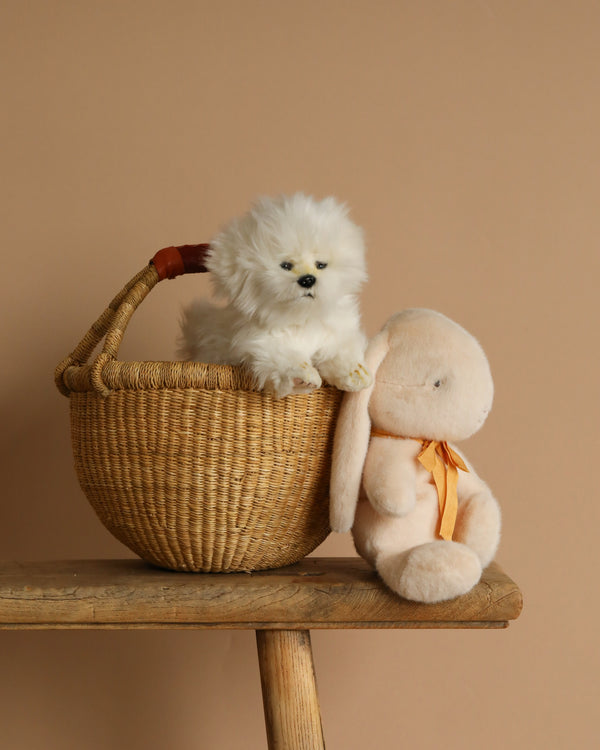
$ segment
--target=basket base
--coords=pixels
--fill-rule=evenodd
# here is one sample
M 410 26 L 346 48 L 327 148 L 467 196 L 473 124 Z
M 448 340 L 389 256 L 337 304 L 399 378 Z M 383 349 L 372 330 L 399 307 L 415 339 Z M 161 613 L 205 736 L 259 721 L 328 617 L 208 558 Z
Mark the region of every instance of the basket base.
M 104 526 L 134 553 L 156 567 L 184 572 L 240 572 L 282 567 L 299 561 L 322 543 L 329 533 L 328 488 L 334 428 L 342 393 L 328 386 L 308 395 L 292 396 L 278 401 L 261 392 L 195 389 L 117 390 L 105 398 L 89 391 L 70 394 L 72 439 L 76 471 L 84 493 Z

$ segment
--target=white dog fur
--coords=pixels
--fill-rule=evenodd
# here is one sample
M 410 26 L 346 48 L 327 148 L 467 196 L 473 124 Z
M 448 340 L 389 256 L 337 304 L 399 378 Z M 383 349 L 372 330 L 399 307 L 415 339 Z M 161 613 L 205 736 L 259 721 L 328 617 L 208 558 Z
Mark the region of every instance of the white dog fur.
M 360 393 L 345 394 L 336 429 L 330 492 L 331 528 L 342 533 L 352 528 L 356 551 L 375 567 L 390 588 L 405 598 L 425 602 L 443 601 L 465 593 L 479 581 L 482 570 L 494 557 L 500 538 L 500 509 L 488 488 L 466 461 L 468 472 L 458 470 L 458 510 L 452 540 L 441 539 L 439 533 L 440 514 L 437 493 L 430 473 L 416 460 L 422 446 L 415 438 L 440 441 L 463 441 L 483 425 L 493 402 L 493 383 L 486 356 L 477 341 L 456 323 L 435 311 L 414 309 L 398 313 L 390 319 L 368 346 L 366 360 L 374 375 L 373 385 Z M 380 434 L 371 436 L 373 427 Z
M 201 300 L 184 310 L 179 353 L 181 359 L 245 366 L 253 373 L 257 386 L 280 398 L 292 393 L 305 393 L 319 387 L 323 380 L 343 390 L 354 391 L 370 386 L 371 377 L 363 361 L 366 340 L 361 330 L 357 294 L 366 277 L 363 231 L 349 219 L 347 209 L 331 197 L 318 201 L 299 193 L 289 197 L 261 198 L 245 216 L 234 219 L 211 242 L 206 265 L 211 273 L 217 295 L 227 301 L 225 307 L 217 307 Z

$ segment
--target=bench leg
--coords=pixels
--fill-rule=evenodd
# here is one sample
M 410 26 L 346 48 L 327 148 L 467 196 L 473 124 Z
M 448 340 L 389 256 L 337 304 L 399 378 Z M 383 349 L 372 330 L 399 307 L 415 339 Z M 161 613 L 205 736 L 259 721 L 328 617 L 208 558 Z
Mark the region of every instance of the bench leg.
M 257 630 L 256 635 L 268 744 L 269 750 L 324 750 L 324 743 L 309 630 Z

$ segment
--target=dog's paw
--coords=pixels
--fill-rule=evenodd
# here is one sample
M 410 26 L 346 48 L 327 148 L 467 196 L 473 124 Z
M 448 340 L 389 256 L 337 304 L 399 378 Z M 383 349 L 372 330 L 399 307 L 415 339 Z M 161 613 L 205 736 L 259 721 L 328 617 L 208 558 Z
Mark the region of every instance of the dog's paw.
M 307 362 L 304 362 L 299 365 L 291 368 L 286 372 L 271 376 L 265 385 L 265 389 L 273 394 L 275 398 L 280 399 L 291 394 L 305 394 L 310 393 L 321 386 L 322 381 L 318 371 Z
M 301 394 L 304 393 L 309 393 L 321 386 L 322 380 L 317 370 L 307 362 L 303 362 L 299 367 L 294 369 L 290 374 L 292 382 L 292 392 Z
M 327 381 L 339 389 L 345 391 L 359 391 L 370 386 L 374 378 L 363 363 L 354 363 L 349 366 L 329 371 L 325 376 Z
M 293 378 L 293 388 L 294 392 L 302 393 L 303 392 L 309 392 L 319 387 L 317 383 L 312 382 L 308 382 L 300 377 Z

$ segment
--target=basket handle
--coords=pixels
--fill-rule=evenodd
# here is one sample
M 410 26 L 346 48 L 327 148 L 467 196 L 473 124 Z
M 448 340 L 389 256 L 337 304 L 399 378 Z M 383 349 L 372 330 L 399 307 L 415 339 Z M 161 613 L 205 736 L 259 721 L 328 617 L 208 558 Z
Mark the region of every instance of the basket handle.
M 102 379 L 102 371 L 107 363 L 116 359 L 124 333 L 134 312 L 158 282 L 165 279 L 173 279 L 180 275 L 191 273 L 202 273 L 208 271 L 205 263 L 210 247 L 209 243 L 195 245 L 171 246 L 160 250 L 155 254 L 147 266 L 137 273 L 113 299 L 101 315 L 92 325 L 74 350 L 58 366 L 55 371 L 55 383 L 61 393 L 67 396 L 71 393 L 63 377 L 69 367 L 80 367 L 86 364 L 97 345 L 104 338 L 103 348 L 92 363 L 90 376 L 92 385 L 95 391 L 105 396 L 111 392 Z

